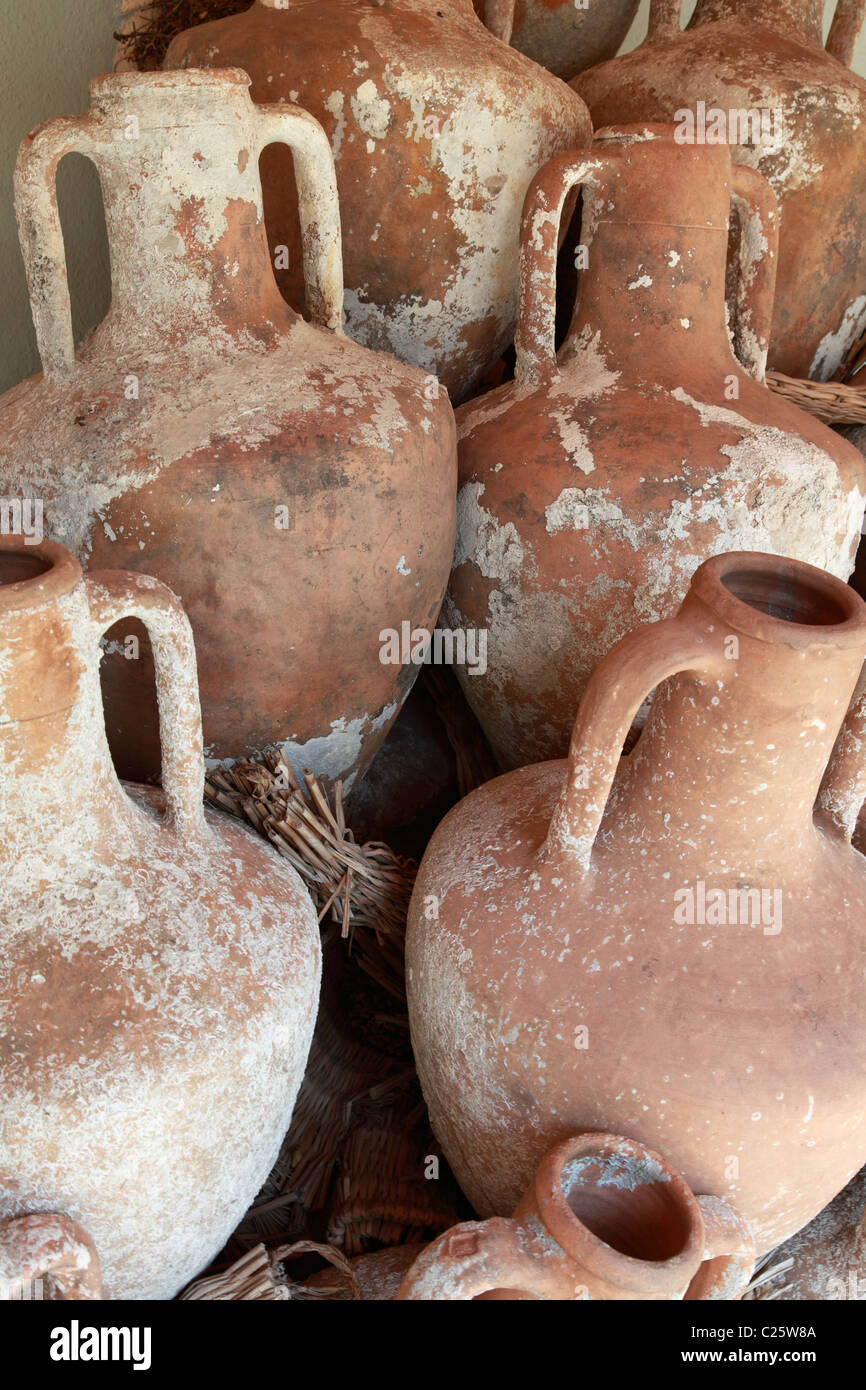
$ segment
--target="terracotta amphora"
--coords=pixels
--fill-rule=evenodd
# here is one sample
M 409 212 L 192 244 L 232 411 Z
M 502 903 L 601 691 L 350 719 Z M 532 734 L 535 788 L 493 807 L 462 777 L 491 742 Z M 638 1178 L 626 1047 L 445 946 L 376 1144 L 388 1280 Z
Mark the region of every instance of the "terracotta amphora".
M 745 1222 L 727 1202 L 714 1197 L 695 1197 L 680 1173 L 653 1151 L 614 1134 L 585 1134 L 558 1144 L 546 1155 L 512 1217 L 462 1223 L 437 1239 L 413 1262 L 396 1295 L 401 1300 L 541 1299 L 567 1301 L 737 1299 L 748 1284 L 755 1261 L 755 1246 Z
M 331 154 L 323 132 L 309 114 L 291 107 L 261 109 L 250 101 L 247 75 L 234 71 L 107 75 L 93 81 L 88 115 L 47 122 L 23 142 L 16 174 L 19 224 L 44 372 L 0 398 L 0 495 L 27 514 L 42 507 L 45 530 L 90 566 L 119 566 L 154 574 L 180 594 L 196 635 L 206 751 L 210 759 L 243 758 L 278 743 L 295 770 L 350 781 L 369 764 L 418 670 L 379 661 L 381 630 L 434 625 L 454 548 L 455 429 L 448 400 L 421 374 L 342 336 L 339 214 Z M 73 350 L 63 244 L 54 190 L 56 163 L 72 149 L 90 156 L 100 172 L 111 253 L 112 299 L 109 313 L 76 356 Z M 109 738 L 123 775 L 145 781 L 158 773 L 158 741 L 152 703 L 152 661 L 147 642 L 127 627 L 111 636 L 105 668 Z M 292 147 L 298 178 L 311 323 L 304 322 L 281 298 L 269 263 L 258 170 L 259 151 L 276 141 Z
M 439 378 L 455 399 L 463 398 L 513 338 L 517 296 L 518 233 L 521 205 L 532 175 L 555 153 L 589 144 L 591 128 L 585 105 L 568 86 L 495 38 L 478 19 L 469 0 L 332 0 L 256 0 L 248 11 L 190 29 L 171 42 L 165 67 L 241 67 L 252 76 L 252 96 L 273 114 L 278 103 L 296 102 L 320 121 L 331 143 L 343 218 L 346 328 L 351 337 L 373 348 L 381 348 Z M 278 281 L 292 306 L 304 307 L 300 230 L 290 162 L 286 151 L 267 151 L 262 162 L 267 228 Z
M 823 0 L 700 0 L 686 31 L 679 31 L 681 0 L 651 0 L 649 35 L 644 45 L 576 77 L 574 85 L 590 106 L 595 126 L 646 121 L 677 121 L 680 138 L 709 144 L 730 142 L 735 161 L 763 173 L 772 184 L 780 203 L 780 249 L 769 366 L 794 376 L 828 379 L 866 326 L 866 80 L 848 70 L 866 11 L 866 0 L 839 0 L 825 50 L 822 37 Z
M 0 1207 L 0 1219 L 59 1211 L 85 1227 L 99 1252 L 106 1298 L 170 1298 L 219 1251 L 271 1169 L 290 1119 L 312 1037 L 320 978 L 320 942 L 315 910 L 298 874 L 257 836 L 221 813 L 203 811 L 204 763 L 192 633 L 176 596 L 151 577 L 115 571 L 83 573 L 73 555 L 53 542 L 0 538 Z M 120 783 L 114 771 L 105 735 L 99 678 L 100 638 L 118 619 L 134 616 L 147 626 L 156 661 L 163 754 L 163 791 Z
M 568 79 L 583 70 L 614 56 L 626 36 L 638 9 L 640 0 L 557 0 L 474 0 L 476 11 L 492 32 L 558 76 Z
M 406 962 L 413 1045 L 433 1127 L 460 1185 L 480 1216 L 510 1214 L 549 1145 L 565 1135 L 603 1129 L 652 1145 L 682 1172 L 693 1191 L 731 1200 L 746 1219 L 762 1252 L 791 1235 L 833 1197 L 866 1160 L 866 976 L 862 924 L 866 915 L 866 861 L 849 843 L 866 787 L 866 694 L 852 699 L 866 652 L 866 605 L 849 586 L 812 566 L 766 554 L 728 553 L 701 564 L 676 617 L 639 628 L 615 647 L 593 674 L 577 713 L 569 757 L 507 773 L 467 796 L 442 822 L 425 853 L 410 907 Z M 636 710 L 657 686 L 647 721 L 631 755 L 619 756 Z
M 458 535 L 445 621 L 451 627 L 488 630 L 487 672 L 456 672 L 503 768 L 565 755 L 576 706 L 592 671 L 612 645 L 639 623 L 674 612 L 698 563 L 709 555 L 738 548 L 786 554 L 847 577 L 853 565 L 863 512 L 866 475 L 863 456 L 826 426 L 769 392 L 762 379 L 772 300 L 776 205 L 770 186 L 754 171 L 732 165 L 728 147 L 679 145 L 669 126 L 601 131 L 589 156 L 563 155 L 539 173 L 529 192 L 524 213 L 516 379 L 458 411 L 459 464 Z M 554 356 L 555 255 L 559 212 L 574 186 L 582 187 L 584 268 L 569 337 Z M 734 337 L 742 362 L 735 359 L 725 321 L 726 255 L 732 204 L 740 228 Z
M 102 1299 L 100 1263 L 93 1241 L 83 1228 L 61 1213 L 39 1212 L 0 1223 L 0 1301 L 92 1301 Z

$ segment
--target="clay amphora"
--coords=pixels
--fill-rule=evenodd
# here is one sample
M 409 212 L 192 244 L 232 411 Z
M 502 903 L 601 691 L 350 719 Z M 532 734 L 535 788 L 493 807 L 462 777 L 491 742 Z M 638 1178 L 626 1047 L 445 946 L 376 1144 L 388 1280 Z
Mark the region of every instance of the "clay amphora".
M 862 924 L 866 911 L 866 862 L 849 842 L 866 786 L 866 696 L 856 699 L 837 739 L 866 654 L 866 605 L 852 589 L 824 571 L 781 557 L 730 552 L 702 564 L 676 617 L 640 628 L 615 647 L 595 671 L 577 713 L 568 760 L 529 766 L 493 780 L 458 804 L 438 828 L 423 859 L 409 913 L 406 960 L 413 1047 L 434 1130 L 462 1188 L 480 1215 L 510 1213 L 549 1145 L 565 1134 L 607 1129 L 655 1147 L 682 1171 L 692 1190 L 733 1201 L 765 1251 L 813 1218 L 866 1159 L 866 992 Z M 620 760 L 623 742 L 640 703 L 657 686 L 647 722 L 632 754 Z
M 652 0 L 648 40 L 637 49 L 580 75 L 573 84 L 590 106 L 595 126 L 646 121 L 679 121 L 682 138 L 732 143 L 734 159 L 766 175 L 780 203 L 780 249 L 769 366 L 794 376 L 828 379 L 866 326 L 866 80 L 848 70 L 866 10 L 866 0 L 839 0 L 825 51 L 822 38 L 823 3 L 818 0 L 700 0 L 686 31 L 679 32 L 680 0 Z
M 600 131 L 589 157 L 561 156 L 539 173 L 527 197 L 523 225 L 516 379 L 458 411 L 460 478 L 457 543 L 445 624 L 489 630 L 487 673 L 456 672 L 503 768 L 565 755 L 574 712 L 591 672 L 612 645 L 638 623 L 672 614 L 701 558 L 726 550 L 749 549 L 790 555 L 847 577 L 852 567 L 863 513 L 866 473 L 862 456 L 824 425 L 769 392 L 762 380 L 771 303 L 776 202 L 767 182 L 751 170 L 731 165 L 729 148 L 679 145 L 665 126 Z M 570 333 L 557 358 L 554 354 L 554 283 L 557 219 L 569 190 L 583 186 L 582 242 L 588 255 Z M 742 225 L 734 338 L 747 369 L 734 357 L 725 322 L 726 250 L 731 202 Z
M 366 766 L 390 726 L 418 668 L 380 663 L 380 630 L 435 623 L 453 550 L 454 430 L 449 403 L 421 374 L 342 337 L 339 217 L 330 150 L 314 119 L 293 107 L 263 110 L 251 103 L 246 74 L 235 72 L 106 75 L 92 82 L 90 114 L 46 123 L 23 142 L 16 175 L 20 230 L 45 376 L 24 382 L 0 399 L 0 494 L 22 505 L 43 504 L 45 530 L 91 566 L 119 566 L 154 573 L 180 594 L 196 635 L 206 751 L 212 760 L 244 757 L 276 742 L 296 769 L 350 780 Z M 111 253 L 113 292 L 110 312 L 76 357 L 73 353 L 64 253 L 54 191 L 55 165 L 72 148 L 92 157 L 101 175 Z M 298 173 L 311 324 L 284 304 L 268 260 L 257 162 L 260 149 L 276 141 L 290 144 Z M 150 779 L 159 767 L 149 650 L 128 645 L 129 626 L 114 634 L 105 666 L 109 736 L 123 775 Z
M 190 29 L 171 42 L 165 67 L 241 67 L 251 74 L 253 99 L 263 103 L 296 102 L 319 120 L 330 138 L 343 217 L 346 327 L 350 336 L 436 375 L 454 398 L 463 398 L 513 338 L 517 296 L 518 228 L 523 197 L 534 172 L 555 153 L 589 143 L 591 129 L 585 105 L 565 84 L 501 43 L 481 23 L 468 0 L 295 0 L 287 7 L 274 0 L 256 0 L 248 11 Z M 263 161 L 265 211 L 278 282 L 295 308 L 304 306 L 301 245 L 290 165 L 285 151 L 268 151 Z
M 463 1223 L 438 1238 L 418 1257 L 404 1279 L 397 1296 L 403 1300 L 507 1299 L 608 1300 L 737 1299 L 749 1282 L 755 1258 L 754 1242 L 744 1221 L 728 1203 L 715 1197 L 695 1197 L 680 1173 L 651 1149 L 611 1134 L 586 1134 L 559 1143 L 545 1156 L 512 1218 Z
M 72 555 L 57 544 L 4 536 L 0 542 L 0 1130 L 0 1218 L 59 1211 L 85 1227 L 99 1252 L 107 1298 L 170 1298 L 217 1253 L 266 1178 L 285 1134 L 306 1061 L 316 1013 L 320 973 L 319 931 L 312 903 L 296 872 L 250 831 L 220 813 L 204 813 L 202 744 L 192 632 L 175 595 L 151 577 L 114 571 L 83 573 Z M 119 619 L 134 616 L 146 625 L 156 659 L 163 752 L 163 792 L 119 783 L 105 737 L 98 672 L 101 635 Z
M 638 10 L 639 0 L 589 0 L 577 5 L 574 0 L 474 0 L 476 10 L 493 33 L 555 74 L 566 79 L 587 68 L 613 57 L 625 38 Z
M 62 1214 L 49 1212 L 31 1214 L 0 1223 L 0 1300 L 90 1301 L 102 1299 L 100 1265 L 98 1255 L 92 1240 L 82 1227 Z

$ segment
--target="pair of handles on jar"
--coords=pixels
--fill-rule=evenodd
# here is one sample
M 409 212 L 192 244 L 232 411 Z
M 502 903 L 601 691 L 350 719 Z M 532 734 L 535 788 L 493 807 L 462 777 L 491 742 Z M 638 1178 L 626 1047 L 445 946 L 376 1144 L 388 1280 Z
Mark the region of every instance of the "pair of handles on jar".
M 63 156 L 76 152 L 91 159 L 99 171 L 102 157 L 124 134 L 100 116 L 90 113 L 81 117 L 58 118 L 46 122 L 25 137 L 20 148 L 14 176 L 16 214 L 39 353 L 47 380 L 69 377 L 75 367 L 75 352 L 64 240 L 56 192 L 56 171 Z M 257 136 L 256 160 L 266 145 L 287 144 L 293 157 L 302 240 L 307 307 L 311 321 L 331 331 L 342 332 L 343 284 L 340 213 L 333 158 L 327 136 L 317 120 L 302 108 L 289 106 L 272 109 L 252 103 L 244 86 L 244 98 L 250 105 L 250 118 Z M 249 79 L 237 69 L 225 71 L 247 83 Z
M 825 48 L 828 53 L 849 67 L 853 60 L 856 44 L 866 18 L 866 0 L 838 0 Z M 680 31 L 683 0 L 650 0 L 647 42 L 668 39 Z
M 84 581 L 99 637 L 120 620 L 135 618 L 145 624 L 153 649 L 159 712 L 163 786 L 168 824 L 187 837 L 203 831 L 204 763 L 194 641 L 188 619 L 174 593 L 155 579 L 127 572 L 91 573 Z M 89 156 L 99 168 L 101 151 L 113 143 L 101 120 L 90 115 L 47 121 L 22 142 L 15 173 L 16 210 L 39 350 L 47 380 L 67 378 L 76 367 L 64 242 L 56 195 L 56 171 L 61 158 L 74 151 Z M 292 151 L 298 192 L 308 310 L 313 321 L 330 330 L 342 332 L 343 279 L 339 206 L 332 154 L 324 130 L 311 115 L 298 107 L 269 111 L 254 105 L 247 95 L 258 137 L 258 153 L 271 143 L 285 143 Z M 31 549 L 55 565 L 67 564 L 67 552 L 49 542 Z

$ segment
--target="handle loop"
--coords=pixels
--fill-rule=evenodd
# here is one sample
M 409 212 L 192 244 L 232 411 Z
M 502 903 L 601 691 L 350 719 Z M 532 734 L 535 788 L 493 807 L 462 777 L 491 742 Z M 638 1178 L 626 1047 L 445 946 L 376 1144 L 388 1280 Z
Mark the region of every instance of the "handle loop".
M 736 312 L 734 330 L 734 350 L 739 361 L 758 382 L 764 383 L 774 307 L 779 239 L 779 214 L 777 197 L 769 182 L 759 173 L 747 166 L 732 165 L 731 199 L 740 216 L 740 232 L 738 252 Z
M 704 1225 L 705 1243 L 701 1266 L 686 1291 L 684 1299 L 689 1301 L 738 1300 L 751 1280 L 757 1256 L 755 1241 L 748 1223 L 738 1210 L 724 1199 L 702 1194 L 696 1199 L 701 1210 Z
M 650 624 L 622 638 L 596 667 L 581 700 L 571 737 L 566 776 L 539 857 L 551 862 L 567 857 L 586 872 L 627 734 L 644 700 L 659 683 L 676 674 L 689 671 L 707 675 L 720 668 L 724 658 L 705 631 L 694 627 L 682 611 L 674 617 Z
M 857 43 L 866 19 L 866 0 L 838 0 L 826 44 L 826 52 L 836 58 L 846 66 L 851 68 Z
M 57 200 L 56 175 L 59 162 L 68 153 L 77 152 L 94 159 L 96 146 L 92 137 L 90 118 L 86 116 L 48 120 L 25 137 L 20 146 L 14 174 L 14 195 L 17 224 L 38 348 L 46 378 L 50 381 L 68 377 L 75 368 L 75 352 L 65 247 Z
M 515 0 L 484 0 L 483 11 L 483 23 L 493 36 L 510 46 L 513 31 L 515 14 Z
M 260 134 L 260 150 L 273 143 L 286 144 L 293 154 L 302 242 L 307 309 L 313 322 L 336 333 L 342 333 L 344 291 L 340 210 L 333 155 L 324 129 L 312 115 L 298 106 L 282 105 L 273 109 L 255 107 Z
M 0 1283 L 11 1286 L 22 1286 L 46 1276 L 50 1280 L 62 1300 L 102 1300 L 100 1261 L 92 1239 L 80 1225 L 64 1214 L 47 1212 L 24 1215 L 0 1224 Z
M 815 810 L 826 815 L 836 832 L 850 844 L 860 811 L 866 798 L 866 699 L 866 665 L 864 665 L 846 715 L 836 741 L 817 796 Z
M 165 585 L 152 577 L 121 571 L 92 571 L 84 580 L 97 639 L 119 620 L 134 618 L 144 623 L 150 637 L 154 658 L 162 756 L 162 784 L 166 802 L 166 818 L 170 827 L 185 837 L 201 839 L 206 833 L 203 804 L 204 774 L 202 731 L 195 651 L 191 626 L 178 597 Z
M 518 321 L 515 335 L 516 377 L 518 385 L 528 387 L 542 384 L 557 372 L 555 341 L 556 291 L 556 268 L 562 212 L 569 193 L 607 167 L 609 160 L 602 156 L 577 156 L 567 153 L 552 159 L 536 174 L 527 192 L 522 213 L 520 243 Z
M 681 31 L 681 20 L 682 0 L 650 0 L 650 7 L 646 42 L 654 42 L 666 39 L 676 35 Z
M 505 1288 L 527 1292 L 544 1300 L 562 1298 L 564 1257 L 543 1250 L 530 1229 L 518 1220 L 495 1217 L 483 1222 L 466 1222 L 452 1228 L 434 1241 L 420 1254 L 404 1278 L 397 1295 L 399 1301 L 468 1301 L 495 1289 Z

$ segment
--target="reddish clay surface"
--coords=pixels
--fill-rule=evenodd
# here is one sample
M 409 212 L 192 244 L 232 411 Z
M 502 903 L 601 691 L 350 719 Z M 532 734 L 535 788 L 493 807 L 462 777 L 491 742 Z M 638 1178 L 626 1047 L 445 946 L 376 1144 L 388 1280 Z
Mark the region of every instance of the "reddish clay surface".
M 0 399 L 0 489 L 6 497 L 43 502 L 46 530 L 91 566 L 121 566 L 157 575 L 181 596 L 196 635 L 206 754 L 214 761 L 243 758 L 278 743 L 296 770 L 351 781 L 370 762 L 411 685 L 418 667 L 381 664 L 379 634 L 384 628 L 433 627 L 454 549 L 455 428 L 447 397 L 422 374 L 342 336 L 339 211 L 329 144 L 311 116 L 293 107 L 263 110 L 251 102 L 243 72 L 108 75 L 94 80 L 89 115 L 49 122 L 24 140 L 16 173 L 19 221 L 45 375 L 24 382 Z M 112 259 L 113 297 L 109 315 L 74 356 L 63 250 L 53 185 L 57 162 L 71 148 L 90 155 L 101 173 Z M 105 667 L 110 738 L 122 773 L 145 781 L 159 774 L 151 655 L 143 633 L 128 624 L 113 634 Z M 300 172 L 306 278 L 315 324 L 298 317 L 280 297 L 268 259 L 256 157 L 274 141 L 290 144 Z
M 435 1133 L 462 1188 L 481 1216 L 510 1213 L 549 1146 L 569 1134 L 610 1130 L 654 1147 L 682 1172 L 693 1191 L 731 1200 L 751 1226 L 759 1250 L 766 1251 L 808 1222 L 860 1168 L 866 1157 L 866 1034 L 863 1027 L 866 863 L 849 842 L 866 787 L 866 697 L 858 683 L 866 650 L 866 606 L 848 585 L 810 566 L 768 555 L 727 553 L 703 563 L 676 618 L 639 628 L 599 665 L 579 707 L 568 760 L 529 766 L 496 779 L 466 797 L 444 820 L 427 849 L 413 892 L 407 939 L 407 979 L 413 1046 Z M 657 686 L 647 722 L 632 754 L 621 759 L 623 742 L 642 700 Z
M 248 11 L 194 28 L 172 41 L 165 67 L 241 67 L 252 76 L 252 98 L 268 105 L 293 101 L 314 115 L 326 130 L 334 156 L 343 222 L 347 333 L 369 347 L 385 349 L 440 379 L 454 399 L 462 399 L 512 340 L 516 314 L 518 235 L 521 203 L 532 176 L 554 153 L 589 143 L 591 128 L 585 104 L 564 83 L 491 36 L 473 11 L 471 0 L 298 0 L 278 9 L 272 0 L 257 0 Z M 263 160 L 265 212 L 278 281 L 292 306 L 304 304 L 300 230 L 290 162 L 285 151 L 270 150 Z
M 456 668 L 464 690 L 504 768 L 564 755 L 577 704 L 593 669 L 613 644 L 640 623 L 673 614 L 697 565 L 709 555 L 740 548 L 789 555 L 848 578 L 859 539 L 866 488 L 864 458 L 850 443 L 765 388 L 763 374 L 773 292 L 776 204 L 769 184 L 751 170 L 731 165 L 729 148 L 676 144 L 670 126 L 599 131 L 589 156 L 562 155 L 538 174 L 524 210 L 516 379 L 458 410 L 460 478 L 457 544 L 446 609 L 446 624 L 489 631 L 487 672 L 481 675 Z M 555 255 L 561 210 L 576 185 L 583 186 L 582 242 L 587 256 L 568 340 L 554 356 Z M 736 270 L 735 358 L 725 321 L 726 256 L 732 207 L 742 231 Z
M 0 548 L 0 1219 L 32 1216 L 28 1259 L 21 1260 L 21 1227 L 12 1266 L 24 1278 L 50 1255 L 69 1273 L 70 1247 L 52 1212 L 83 1226 L 92 1243 L 75 1241 L 84 1296 L 95 1296 L 99 1255 L 106 1298 L 169 1299 L 209 1262 L 227 1239 L 268 1174 L 283 1141 L 305 1066 L 316 1015 L 320 977 L 320 934 L 312 902 L 297 873 L 255 835 L 224 815 L 204 813 L 202 739 L 191 628 L 175 595 L 151 577 L 116 571 L 83 573 L 73 555 L 56 544 L 3 536 Z M 123 616 L 145 622 L 156 654 L 163 749 L 163 793 L 118 782 L 106 742 L 98 673 L 101 635 Z
M 678 31 L 680 0 L 654 0 L 650 36 L 642 46 L 578 76 L 573 84 L 590 106 L 595 127 L 642 121 L 674 121 L 682 110 L 698 115 L 698 103 L 726 114 L 718 137 L 732 139 L 735 160 L 760 171 L 771 182 L 780 202 L 780 251 L 769 365 L 790 375 L 826 379 L 834 373 L 847 347 L 866 327 L 866 80 L 848 70 L 866 9 L 866 0 L 839 0 L 826 52 L 822 43 L 823 5 L 816 0 L 701 0 L 686 31 Z M 749 111 L 767 112 L 769 140 L 756 140 L 751 128 L 741 135 L 738 116 Z

